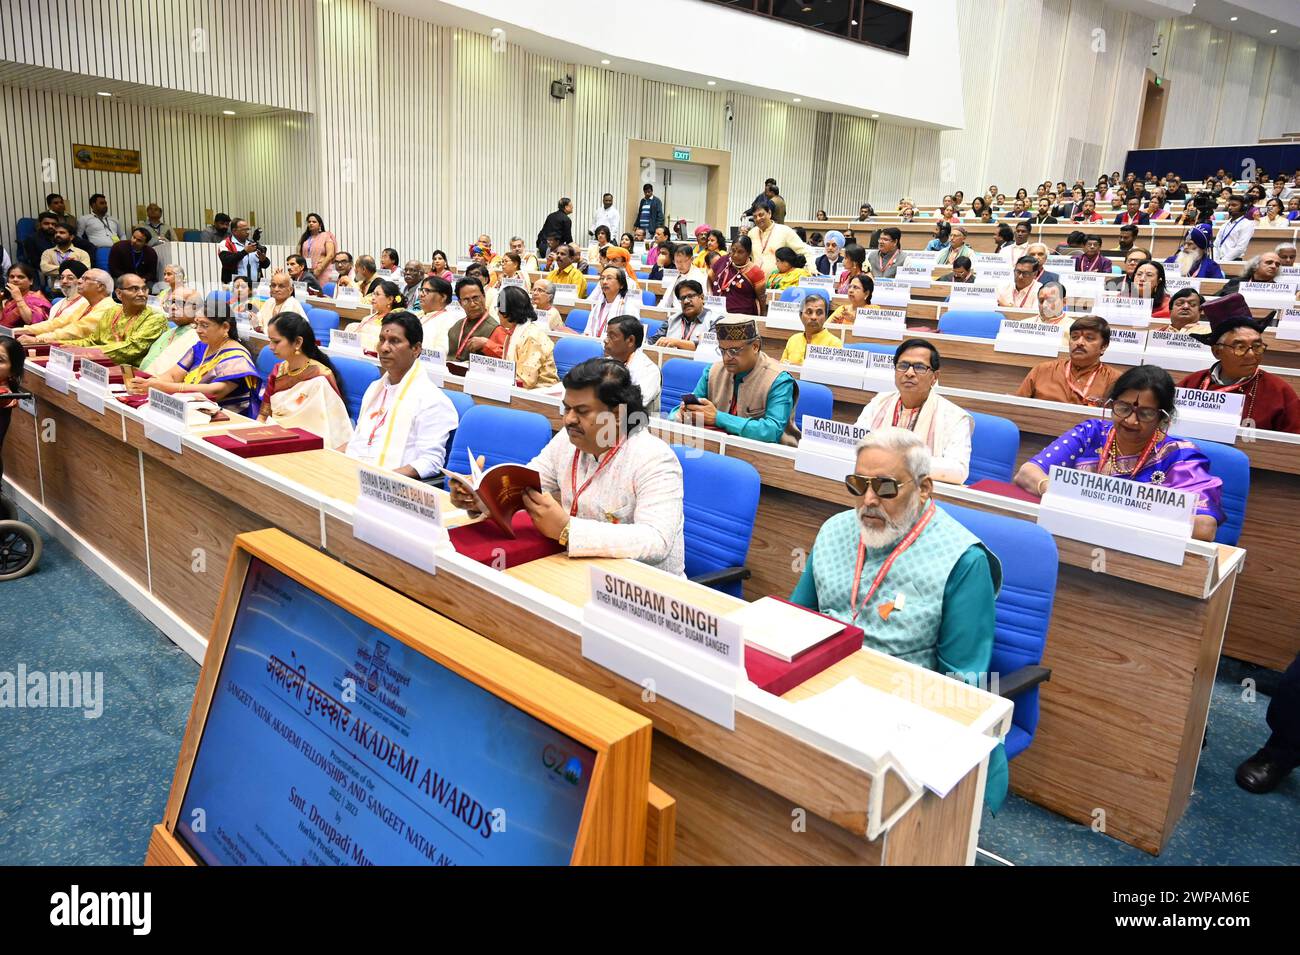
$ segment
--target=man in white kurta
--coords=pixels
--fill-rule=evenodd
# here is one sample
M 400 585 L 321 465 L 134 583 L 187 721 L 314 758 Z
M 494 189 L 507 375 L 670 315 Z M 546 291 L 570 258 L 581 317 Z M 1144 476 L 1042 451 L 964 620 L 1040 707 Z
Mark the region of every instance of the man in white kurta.
M 609 557 L 634 559 L 676 575 L 684 574 L 684 542 L 683 479 L 681 465 L 670 446 L 649 432 L 636 387 L 623 363 L 607 358 L 592 358 L 575 366 L 565 377 L 563 427 L 528 465 L 540 474 L 542 493 L 528 491 L 524 504 L 539 532 L 559 542 L 571 557 Z M 451 485 L 453 505 L 473 511 L 473 500 L 455 481 Z
M 379 364 L 384 373 L 369 386 L 364 396 L 356 427 L 346 447 L 347 456 L 415 479 L 426 480 L 439 472 L 444 462 L 448 437 L 458 424 L 458 415 L 454 405 L 432 382 L 418 359 L 421 350 L 422 328 L 419 320 L 407 311 L 388 313 L 381 328 L 378 345 Z
M 935 481 L 962 485 L 969 475 L 973 419 L 969 413 L 936 392 L 940 355 L 933 345 L 920 338 L 902 342 L 895 356 L 895 377 L 896 391 L 879 393 L 867 404 L 856 423 L 872 431 L 888 427 L 901 427 L 916 433 L 932 452 L 931 474 Z

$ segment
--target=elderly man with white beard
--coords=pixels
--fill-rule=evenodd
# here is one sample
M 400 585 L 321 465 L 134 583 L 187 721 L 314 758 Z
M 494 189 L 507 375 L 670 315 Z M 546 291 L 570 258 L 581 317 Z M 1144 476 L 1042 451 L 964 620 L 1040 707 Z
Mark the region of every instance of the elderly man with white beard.
M 1224 275 L 1220 267 L 1207 253 L 1210 241 L 1206 232 L 1197 227 L 1188 232 L 1179 251 L 1165 260 L 1166 265 L 1176 266 L 1177 274 L 1184 277 L 1222 279 Z
M 859 444 L 854 472 L 844 479 L 850 493 L 861 500 L 857 508 L 831 516 L 821 528 L 790 601 L 864 630 L 864 646 L 970 682 L 988 671 L 994 642 L 995 602 L 1002 575 L 999 561 L 976 536 L 934 504 L 929 451 L 919 435 L 900 427 L 886 427 L 869 433 Z M 996 810 L 1005 796 L 1007 780 L 1005 755 L 1000 747 L 991 757 L 986 801 Z

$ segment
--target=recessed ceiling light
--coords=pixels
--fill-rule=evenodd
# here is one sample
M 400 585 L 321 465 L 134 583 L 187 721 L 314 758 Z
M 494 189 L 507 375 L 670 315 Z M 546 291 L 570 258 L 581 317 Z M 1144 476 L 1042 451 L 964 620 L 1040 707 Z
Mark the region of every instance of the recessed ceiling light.
M 608 59 L 603 59 L 600 61 L 602 65 L 609 65 L 611 61 Z
M 707 80 L 707 85 L 711 86 L 715 86 L 716 85 L 716 81 L 710 80 L 708 82 Z
M 856 20 L 851 20 L 850 22 L 852 26 L 856 26 L 858 25 L 858 21 Z
M 236 112 L 232 110 L 224 110 L 221 112 L 225 115 L 232 116 L 236 115 Z
M 97 96 L 107 97 L 111 97 L 113 93 L 102 91 L 97 91 Z
M 877 119 L 879 118 L 879 114 L 875 113 L 871 114 L 871 119 Z
M 1239 18 L 1237 16 L 1233 16 L 1229 18 L 1231 23 L 1232 22 L 1236 22 Z
M 1274 28 L 1275 29 L 1270 29 L 1270 34 L 1276 34 L 1278 33 L 1278 29 Z
M 800 97 L 796 97 L 792 99 L 794 103 L 799 103 L 802 101 Z

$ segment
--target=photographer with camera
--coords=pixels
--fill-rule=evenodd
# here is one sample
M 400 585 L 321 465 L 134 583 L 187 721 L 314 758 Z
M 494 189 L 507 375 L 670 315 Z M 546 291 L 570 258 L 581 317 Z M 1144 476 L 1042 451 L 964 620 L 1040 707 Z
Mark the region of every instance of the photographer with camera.
M 262 270 L 269 267 L 270 259 L 260 241 L 262 231 L 259 227 L 250 234 L 250 224 L 245 218 L 234 219 L 230 234 L 218 246 L 218 254 L 221 264 L 221 283 L 226 285 L 237 275 L 244 275 L 255 289 L 258 284 Z

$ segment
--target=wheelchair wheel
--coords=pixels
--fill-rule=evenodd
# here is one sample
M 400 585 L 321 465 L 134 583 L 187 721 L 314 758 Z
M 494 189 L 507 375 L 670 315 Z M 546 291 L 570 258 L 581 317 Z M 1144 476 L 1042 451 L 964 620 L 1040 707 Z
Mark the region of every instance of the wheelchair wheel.
M 21 578 L 36 569 L 43 549 L 42 540 L 34 528 L 20 521 L 6 520 L 0 522 L 0 582 Z

